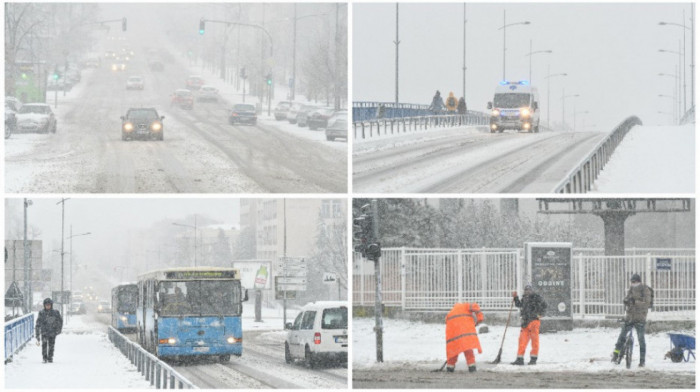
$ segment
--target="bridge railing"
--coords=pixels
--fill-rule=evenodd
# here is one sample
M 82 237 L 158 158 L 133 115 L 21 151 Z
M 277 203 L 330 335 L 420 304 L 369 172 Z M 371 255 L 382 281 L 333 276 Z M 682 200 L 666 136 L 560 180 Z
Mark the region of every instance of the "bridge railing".
M 429 105 L 414 104 L 406 103 L 358 101 L 353 103 L 352 114 L 353 121 L 366 121 L 384 118 L 409 117 L 414 117 L 430 115 Z
M 489 117 L 485 114 L 477 112 L 472 112 L 465 115 L 436 115 L 413 117 L 402 117 L 353 122 L 353 135 L 355 140 L 367 139 L 383 135 L 404 133 L 430 129 L 431 128 L 446 128 L 462 126 L 471 126 L 488 125 Z
M 5 337 L 5 364 L 11 361 L 14 354 L 24 347 L 31 339 L 34 333 L 34 327 L 35 323 L 34 314 L 31 313 L 16 319 L 14 319 L 5 323 L 4 333 Z
M 554 193 L 585 193 L 591 190 L 593 184 L 605 165 L 610 159 L 616 148 L 622 141 L 631 128 L 637 125 L 642 125 L 641 120 L 635 116 L 630 116 L 621 123 L 605 138 L 592 149 L 590 153 L 581 160 L 565 177 L 553 190 Z
M 684 125 L 690 123 L 695 123 L 695 107 L 693 106 L 686 112 L 680 120 L 680 125 Z
M 131 341 L 112 327 L 110 326 L 108 330 L 108 335 L 110 340 L 137 368 L 137 369 L 153 387 L 154 385 L 156 389 L 198 389 L 194 384 L 176 371 L 171 367 L 144 349 L 136 343 Z

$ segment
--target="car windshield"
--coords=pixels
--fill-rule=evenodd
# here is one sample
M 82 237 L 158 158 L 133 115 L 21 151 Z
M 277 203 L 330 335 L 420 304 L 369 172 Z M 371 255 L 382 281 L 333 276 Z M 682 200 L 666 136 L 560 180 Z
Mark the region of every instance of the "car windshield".
M 347 116 L 344 114 L 337 114 L 335 115 L 329 119 L 328 126 L 331 127 L 338 128 L 347 127 Z
M 321 327 L 323 329 L 346 329 L 348 324 L 348 316 L 347 307 L 341 306 L 342 307 L 334 308 L 324 309 L 322 314 Z
M 276 109 L 282 110 L 289 109 L 291 105 L 289 102 L 281 102 L 277 105 Z
M 525 107 L 529 106 L 531 94 L 527 93 L 506 93 L 502 94 L 495 94 L 494 101 L 494 107 L 499 108 L 518 108 Z
M 255 111 L 255 107 L 253 105 L 245 104 L 238 104 L 234 106 L 234 111 Z
M 131 109 L 127 114 L 127 119 L 139 119 L 154 120 L 158 119 L 158 115 L 156 111 L 151 109 Z
M 48 106 L 42 105 L 25 105 L 20 109 L 20 113 L 35 113 L 46 114 L 50 113 L 50 110 Z
M 327 116 L 333 114 L 334 110 L 335 109 L 327 108 L 322 108 L 322 109 L 315 111 L 318 113 L 322 115 Z
M 240 315 L 241 290 L 240 281 L 232 280 L 224 280 L 222 281 L 172 281 L 162 282 L 159 287 L 160 315 L 165 316 L 179 316 L 183 315 L 206 316 Z

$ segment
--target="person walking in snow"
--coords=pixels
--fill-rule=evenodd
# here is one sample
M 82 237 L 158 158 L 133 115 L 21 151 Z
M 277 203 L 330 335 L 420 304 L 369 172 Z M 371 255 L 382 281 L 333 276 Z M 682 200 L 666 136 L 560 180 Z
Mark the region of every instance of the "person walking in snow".
M 54 352 L 56 336 L 61 333 L 63 321 L 59 311 L 53 309 L 53 302 L 50 298 L 46 298 L 43 302 L 44 309 L 40 311 L 36 321 L 35 334 L 38 343 L 41 341 L 43 362 L 47 362 L 52 363 Z
M 447 109 L 449 114 L 456 114 L 458 103 L 458 101 L 455 96 L 453 92 L 450 92 L 448 97 L 445 102 L 445 105 Z
M 480 354 L 482 350 L 475 327 L 485 319 L 477 303 L 466 303 L 456 303 L 446 317 L 446 345 L 447 367 L 447 372 L 454 372 L 455 367 L 460 353 L 464 353 L 469 372 L 476 372 L 475 358 L 473 350 L 477 349 Z
M 510 364 L 515 365 L 524 365 L 524 355 L 528 344 L 531 340 L 530 360 L 528 365 L 535 365 L 538 357 L 539 343 L 540 317 L 543 315 L 547 305 L 540 295 L 534 292 L 532 286 L 528 284 L 525 287 L 522 300 L 519 299 L 516 291 L 512 292 L 515 306 L 521 309 L 521 316 L 522 320 L 517 357 L 515 361 Z
M 440 114 L 441 111 L 445 108 L 445 104 L 444 104 L 440 94 L 440 93 L 439 89 L 435 94 L 429 107 L 429 110 L 435 115 Z
M 467 111 L 467 106 L 464 97 L 461 97 L 459 100 L 457 108 L 457 111 L 459 115 L 465 115 Z
M 642 283 L 640 275 L 635 273 L 630 280 L 631 284 L 627 294 L 623 301 L 626 308 L 626 314 L 624 323 L 614 349 L 612 361 L 617 363 L 621 349 L 624 344 L 627 335 L 634 326 L 637 332 L 640 352 L 640 358 L 639 367 L 645 367 L 645 361 L 646 348 L 645 337 L 645 326 L 647 314 L 650 307 L 653 306 L 653 300 L 654 296 L 653 291 L 650 287 Z

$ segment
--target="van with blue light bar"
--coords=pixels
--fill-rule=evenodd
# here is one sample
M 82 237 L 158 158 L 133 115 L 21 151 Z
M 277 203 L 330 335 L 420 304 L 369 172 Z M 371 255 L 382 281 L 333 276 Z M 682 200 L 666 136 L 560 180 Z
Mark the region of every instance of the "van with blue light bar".
M 491 133 L 502 132 L 506 129 L 512 129 L 520 131 L 539 132 L 540 115 L 539 106 L 539 96 L 536 88 L 531 86 L 528 81 L 522 81 L 513 82 L 511 81 L 501 81 L 496 88 L 493 102 L 488 102 L 487 108 L 491 110 L 490 123 L 490 129 Z
M 242 302 L 248 300 L 247 290 L 242 288 L 240 270 L 229 268 L 207 267 L 196 267 L 192 268 L 173 268 L 149 272 L 140 276 L 138 280 L 137 331 L 139 344 L 158 357 L 178 360 L 200 357 L 218 357 L 221 362 L 229 361 L 231 355 L 242 356 Z

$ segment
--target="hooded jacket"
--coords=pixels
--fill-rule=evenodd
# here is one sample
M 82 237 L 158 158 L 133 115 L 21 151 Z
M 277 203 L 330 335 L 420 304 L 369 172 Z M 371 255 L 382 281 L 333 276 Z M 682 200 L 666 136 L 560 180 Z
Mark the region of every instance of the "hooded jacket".
M 540 295 L 533 292 L 532 294 L 527 294 L 523 295 L 522 302 L 517 296 L 514 298 L 515 306 L 521 309 L 522 327 L 525 328 L 532 320 L 539 320 L 539 316 L 543 315 L 547 305 Z
M 54 337 L 61 333 L 62 329 L 62 323 L 63 321 L 60 312 L 57 310 L 53 309 L 53 302 L 48 302 L 52 305 L 50 310 L 42 309 L 39 313 L 36 321 L 35 332 L 35 337 Z
M 457 98 L 454 96 L 453 92 L 450 92 L 448 97 L 445 102 L 445 105 L 448 111 L 453 112 L 455 112 L 457 108 L 458 102 Z
M 630 322 L 645 322 L 649 308 L 650 308 L 653 300 L 653 292 L 650 287 L 642 283 L 630 286 L 630 287 L 624 301 L 627 306 L 626 313 L 626 320 Z
M 452 358 L 469 349 L 477 349 L 480 354 L 482 350 L 476 330 L 476 325 L 483 321 L 484 317 L 478 304 L 474 303 L 456 303 L 446 317 L 446 352 L 447 358 Z

